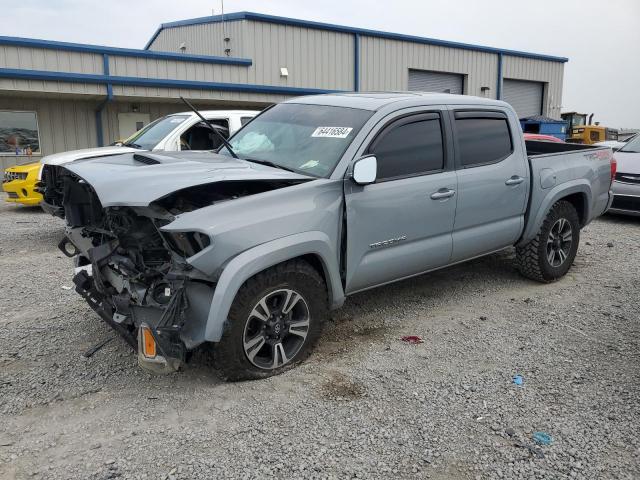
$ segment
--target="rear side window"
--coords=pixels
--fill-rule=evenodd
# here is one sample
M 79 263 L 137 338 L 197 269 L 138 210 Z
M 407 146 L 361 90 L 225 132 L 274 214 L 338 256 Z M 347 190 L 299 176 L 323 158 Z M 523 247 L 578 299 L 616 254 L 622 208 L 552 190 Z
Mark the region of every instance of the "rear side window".
M 466 112 L 461 114 L 456 112 L 456 126 L 458 153 L 462 167 L 468 167 L 499 162 L 511 154 L 513 147 L 507 119 L 497 114 L 488 118 L 467 116 Z
M 442 131 L 439 117 L 436 113 L 403 119 L 388 127 L 378 136 L 369 149 L 369 153 L 376 155 L 378 165 L 377 180 L 384 180 L 417 175 L 444 169 L 444 155 Z

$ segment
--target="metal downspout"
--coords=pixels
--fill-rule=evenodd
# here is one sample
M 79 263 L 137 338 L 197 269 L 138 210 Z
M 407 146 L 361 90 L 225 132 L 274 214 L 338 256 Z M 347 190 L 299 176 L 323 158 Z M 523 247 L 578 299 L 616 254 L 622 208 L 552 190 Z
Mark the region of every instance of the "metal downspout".
M 96 131 L 97 137 L 97 143 L 99 147 L 104 147 L 104 142 L 103 131 L 102 114 L 106 105 L 113 100 L 113 90 L 111 82 L 106 84 L 107 91 L 107 95 L 105 99 L 98 106 L 95 112 Z M 108 77 L 110 75 L 109 70 L 109 58 L 108 54 L 103 54 L 103 71 L 104 75 Z
M 499 52 L 498 57 L 497 75 L 496 96 L 496 100 L 502 100 L 503 72 L 503 54 Z
M 360 88 L 360 64 L 359 66 L 360 60 L 360 34 L 355 32 L 354 37 L 354 91 L 358 92 Z

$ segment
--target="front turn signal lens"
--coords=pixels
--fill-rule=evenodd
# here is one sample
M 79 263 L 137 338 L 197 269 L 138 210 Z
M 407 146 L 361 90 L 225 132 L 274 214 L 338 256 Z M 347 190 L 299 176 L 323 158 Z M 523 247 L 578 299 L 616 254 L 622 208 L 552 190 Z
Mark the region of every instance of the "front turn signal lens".
M 156 358 L 156 343 L 153 335 L 151 329 L 147 326 L 142 326 L 140 330 L 142 338 L 142 352 L 145 357 L 150 358 Z

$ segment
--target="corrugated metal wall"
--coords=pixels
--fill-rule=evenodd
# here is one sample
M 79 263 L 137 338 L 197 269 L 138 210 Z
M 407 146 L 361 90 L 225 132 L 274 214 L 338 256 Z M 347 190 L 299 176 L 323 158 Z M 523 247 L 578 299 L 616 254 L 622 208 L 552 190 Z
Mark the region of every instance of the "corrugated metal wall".
M 414 69 L 453 73 L 465 75 L 464 94 L 482 96 L 481 87 L 485 86 L 489 87 L 490 96 L 495 99 L 497 79 L 497 55 L 493 54 L 466 50 L 372 37 L 362 37 L 361 40 L 360 56 L 361 60 L 361 79 L 360 84 L 361 90 L 408 90 L 408 69 Z
M 5 68 L 72 72 L 92 74 L 103 74 L 102 55 L 96 54 L 57 50 L 0 45 L 0 67 Z M 22 80 L 0 78 L 0 90 L 10 90 L 90 95 L 106 95 L 106 88 L 102 85 L 78 83 L 65 83 L 53 81 L 44 81 Z
M 0 96 L 0 109 L 11 110 L 36 111 L 38 123 L 42 155 L 68 150 L 92 147 L 96 145 L 95 110 L 97 102 L 93 101 L 71 100 L 58 100 L 43 98 L 20 98 Z M 32 157 L 0 154 L 0 163 L 3 169 L 10 165 L 26 163 L 39 160 L 41 155 L 36 155 Z
M 220 23 L 214 23 L 182 26 L 178 28 L 164 28 L 148 48 L 153 51 L 176 52 L 181 53 L 180 46 L 184 41 L 186 49 L 183 53 L 203 55 L 226 56 L 225 49 L 230 48 L 230 56 L 242 57 L 246 55 L 243 42 L 244 21 L 225 22 L 224 26 Z M 224 38 L 229 38 L 230 42 L 224 42 Z
M 158 51 L 168 49 L 175 51 L 184 40 L 187 46 L 187 52 L 196 54 L 217 55 L 224 55 L 224 48 L 231 48 L 231 55 L 253 59 L 253 65 L 245 67 L 246 77 L 239 78 L 238 82 L 293 87 L 301 87 L 334 90 L 352 90 L 354 83 L 354 38 L 351 34 L 286 25 L 245 20 L 226 22 L 226 36 L 231 39 L 228 43 L 223 41 L 225 37 L 221 24 L 202 24 L 168 28 L 160 33 L 149 49 Z M 280 67 L 287 67 L 290 76 L 285 78 L 280 76 Z
M 503 79 L 509 79 L 537 81 L 545 83 L 544 93 L 543 110 L 543 115 L 553 118 L 559 119 L 561 111 L 564 64 L 557 62 L 517 57 L 503 56 Z
M 250 74 L 247 66 L 134 57 L 109 55 L 109 69 L 112 76 L 233 83 L 243 84 L 255 82 L 255 74 Z M 50 50 L 39 48 L 4 46 L 0 45 L 0 67 L 43 71 L 103 75 L 103 56 L 99 54 L 61 50 Z M 177 98 L 181 96 L 204 101 L 248 102 L 255 105 L 265 105 L 285 99 L 285 95 L 262 94 L 239 92 L 131 86 L 120 86 L 114 85 L 113 90 L 115 96 L 138 97 L 153 99 Z M 97 99 L 107 97 L 106 85 L 79 82 L 47 81 L 0 78 L 0 90 L 9 91 L 32 92 L 82 96 L 90 96 Z
M 254 63 L 249 69 L 249 82 L 253 83 L 294 87 L 306 87 L 333 90 L 353 90 L 354 82 L 354 40 L 353 35 L 343 33 L 284 25 L 279 25 L 261 22 L 245 21 L 245 54 L 249 54 Z M 288 67 L 289 78 L 280 77 L 280 67 Z

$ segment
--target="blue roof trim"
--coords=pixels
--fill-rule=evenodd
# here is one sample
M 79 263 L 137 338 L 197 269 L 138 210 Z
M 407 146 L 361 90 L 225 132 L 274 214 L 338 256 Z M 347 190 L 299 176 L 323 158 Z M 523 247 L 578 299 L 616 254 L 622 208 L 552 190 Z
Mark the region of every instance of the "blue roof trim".
M 72 43 L 28 38 L 0 36 L 0 45 L 5 45 L 25 47 L 51 49 L 90 53 L 105 54 L 118 56 L 135 57 L 192 62 L 222 64 L 246 66 L 252 65 L 252 60 L 244 58 L 198 55 L 164 52 L 103 46 Z
M 6 78 L 47 81 L 59 81 L 77 83 L 108 84 L 114 85 L 188 89 L 197 89 L 272 94 L 295 95 L 309 95 L 340 92 L 336 90 L 330 90 L 310 88 L 288 87 L 268 85 L 244 84 L 198 81 L 116 76 L 49 71 L 44 71 L 20 69 L 0 68 L 0 78 Z
M 163 29 L 184 26 L 211 23 L 218 23 L 223 21 L 251 20 L 286 25 L 345 33 L 356 34 L 381 38 L 425 44 L 470 50 L 482 52 L 558 62 L 567 63 L 569 58 L 548 55 L 469 44 L 403 34 L 345 26 L 333 24 L 269 15 L 251 12 L 237 12 L 228 14 L 195 18 L 161 24 L 145 47 L 147 50 Z

